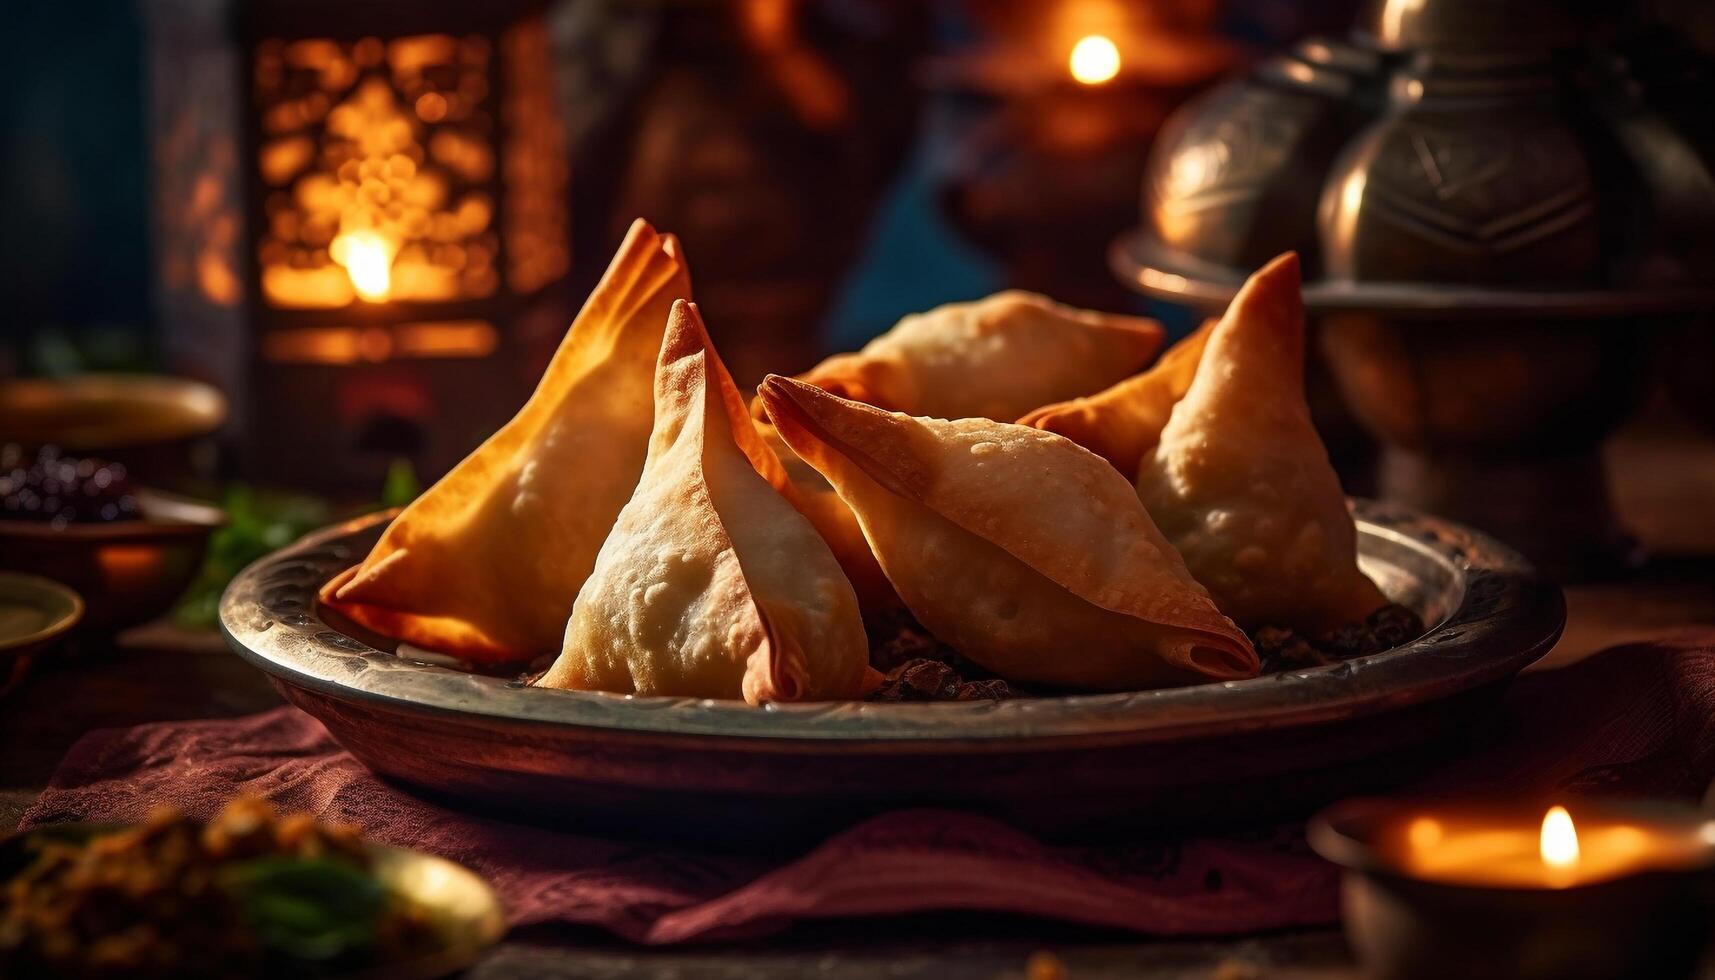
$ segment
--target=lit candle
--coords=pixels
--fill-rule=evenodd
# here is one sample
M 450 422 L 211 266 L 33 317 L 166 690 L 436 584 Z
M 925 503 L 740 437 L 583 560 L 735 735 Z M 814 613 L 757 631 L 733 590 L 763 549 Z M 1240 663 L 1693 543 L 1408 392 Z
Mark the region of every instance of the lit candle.
M 1074 44 L 1068 58 L 1068 69 L 1073 78 L 1080 83 L 1091 86 L 1104 84 L 1117 76 L 1121 66 L 1121 57 L 1117 46 L 1110 38 L 1097 34 L 1083 37 Z
M 344 267 L 353 287 L 359 296 L 370 302 L 378 302 L 387 298 L 391 288 L 393 255 L 394 249 L 386 237 L 375 231 L 362 230 L 342 234 L 330 245 L 330 256 Z
M 1552 806 L 1537 821 L 1499 823 L 1493 814 L 1450 812 L 1417 815 L 1406 822 L 1403 836 L 1394 843 L 1401 868 L 1416 877 L 1449 883 L 1508 888 L 1568 888 L 1652 869 L 1671 869 L 1708 858 L 1710 824 L 1653 826 L 1596 812 L 1575 821 L 1565 806 Z
M 1511 805 L 1353 801 L 1332 808 L 1312 821 L 1309 839 L 1319 854 L 1347 868 L 1343 909 L 1349 940 L 1372 975 L 1383 978 L 1658 977 L 1690 976 L 1707 943 L 1715 911 L 1715 822 L 1695 809 L 1670 805 L 1602 803 L 1526 808 Z

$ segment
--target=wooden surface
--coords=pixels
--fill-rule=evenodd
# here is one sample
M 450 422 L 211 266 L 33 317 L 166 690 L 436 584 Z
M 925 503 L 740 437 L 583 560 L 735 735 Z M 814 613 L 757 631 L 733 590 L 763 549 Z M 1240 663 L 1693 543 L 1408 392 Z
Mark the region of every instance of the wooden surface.
M 1337 930 L 1316 930 L 1207 942 L 1168 942 L 993 917 L 949 916 L 896 921 L 826 923 L 803 927 L 765 943 L 682 950 L 642 950 L 594 933 L 514 936 L 468 975 L 491 980 L 529 977 L 616 980 L 645 977 L 724 978 L 903 978 L 1019 978 L 1031 953 L 1050 949 L 1062 958 L 1072 979 L 1169 978 L 1332 980 L 1357 977 Z M 12 829 L 74 740 L 93 729 L 154 721 L 243 715 L 281 703 L 260 674 L 226 652 L 218 637 L 155 625 L 129 633 L 118 642 L 59 652 L 0 705 L 0 827 Z M 1628 433 L 1609 452 L 1615 467 L 1615 495 L 1623 517 L 1657 560 L 1624 580 L 1568 588 L 1569 620 L 1567 635 L 1538 669 L 1563 666 L 1619 642 L 1655 637 L 1702 625 L 1715 625 L 1715 507 L 1715 443 L 1654 429 Z

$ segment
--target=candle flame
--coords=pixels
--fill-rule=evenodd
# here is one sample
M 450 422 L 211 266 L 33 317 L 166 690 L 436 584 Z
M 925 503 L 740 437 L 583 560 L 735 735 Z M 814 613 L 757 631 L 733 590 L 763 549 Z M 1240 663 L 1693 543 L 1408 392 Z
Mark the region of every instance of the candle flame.
M 330 251 L 333 257 L 343 265 L 358 295 L 372 303 L 386 299 L 391 289 L 392 248 L 382 235 L 369 231 L 354 231 L 341 236 Z
M 1407 829 L 1408 839 L 1412 847 L 1420 851 L 1427 850 L 1440 844 L 1444 835 L 1444 830 L 1440 822 L 1430 817 L 1420 816 L 1411 821 Z
M 1576 867 L 1580 859 L 1580 848 L 1577 833 L 1569 812 L 1563 806 L 1555 806 L 1547 811 L 1542 824 L 1540 842 L 1540 853 L 1544 864 L 1553 869 L 1564 870 Z
M 1080 83 L 1091 86 L 1100 85 L 1113 79 L 1119 72 L 1121 59 L 1118 48 L 1110 38 L 1098 34 L 1086 36 L 1077 41 L 1071 50 L 1069 58 L 1069 70 L 1073 78 Z

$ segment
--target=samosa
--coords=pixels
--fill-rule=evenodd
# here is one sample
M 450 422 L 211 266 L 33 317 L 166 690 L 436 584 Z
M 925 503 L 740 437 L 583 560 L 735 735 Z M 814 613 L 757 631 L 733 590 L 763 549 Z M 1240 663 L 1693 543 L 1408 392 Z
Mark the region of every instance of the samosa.
M 396 517 L 364 562 L 326 584 L 320 596 L 329 606 L 369 629 L 414 645 L 479 663 L 522 662 L 557 649 L 574 601 L 602 544 L 641 473 L 651 431 L 654 364 L 671 305 L 691 296 L 690 278 L 676 241 L 639 220 L 633 224 L 611 264 L 577 316 L 535 391 L 516 416 Z
M 864 611 L 898 609 L 900 601 L 872 553 L 854 514 L 822 475 L 796 455 L 768 421 L 757 421 L 756 426 L 765 444 L 775 453 L 786 475 L 785 497 L 808 519 L 827 543 L 853 587 Z
M 1189 388 L 1216 320 L 1211 320 L 1171 347 L 1152 368 L 1095 394 L 1037 408 L 1018 419 L 1019 423 L 1062 435 L 1111 462 L 1127 479 L 1135 479 L 1142 461 L 1153 451 L 1172 410 Z
M 1259 661 L 1247 638 L 1216 607 L 1145 513 L 1131 484 L 1104 461 L 1062 437 L 1027 427 L 981 419 L 946 421 L 889 413 L 792 379 L 770 376 L 761 387 L 762 404 L 784 440 L 829 480 L 856 515 L 876 558 L 907 607 L 928 630 L 971 660 L 1009 680 L 1086 689 L 1120 690 L 1255 676 Z
M 868 649 L 855 595 L 823 539 L 780 493 L 787 481 L 775 454 L 764 445 L 738 391 L 716 353 L 693 304 L 675 303 L 655 374 L 654 428 L 641 478 L 606 540 L 572 610 L 561 655 L 538 684 L 545 687 L 714 698 L 741 698 L 754 703 L 858 698 L 869 676 Z
M 1009 423 L 1035 407 L 1095 392 L 1137 371 L 1158 352 L 1165 336 L 1159 324 L 1145 318 L 1077 309 L 1031 293 L 1011 289 L 978 301 L 947 304 L 924 313 L 909 315 L 856 352 L 834 355 L 799 377 L 805 381 L 837 395 L 891 411 L 943 419 L 986 418 Z
M 1008 421 L 1043 403 L 1093 392 L 1143 366 L 1159 349 L 1164 335 L 1159 325 L 1149 319 L 1077 309 L 1036 294 L 1013 290 L 999 293 L 978 301 L 947 304 L 924 313 L 909 315 L 857 352 L 834 355 L 801 376 L 804 380 L 834 393 L 892 411 L 951 419 L 977 417 Z M 896 607 L 900 602 L 865 543 L 855 518 L 826 482 L 795 459 L 790 450 L 771 439 L 792 478 L 797 500 L 831 545 L 868 609 Z M 761 402 L 754 402 L 753 413 L 763 419 Z
M 1150 514 L 1224 613 L 1245 627 L 1290 626 L 1308 635 L 1359 622 L 1386 602 L 1383 594 L 1356 566 L 1356 528 L 1338 480 L 1311 419 L 1304 391 L 1306 325 L 1296 255 L 1288 252 L 1249 278 L 1211 333 L 1189 389 L 1174 408 L 1154 450 L 1140 466 L 1137 489 Z

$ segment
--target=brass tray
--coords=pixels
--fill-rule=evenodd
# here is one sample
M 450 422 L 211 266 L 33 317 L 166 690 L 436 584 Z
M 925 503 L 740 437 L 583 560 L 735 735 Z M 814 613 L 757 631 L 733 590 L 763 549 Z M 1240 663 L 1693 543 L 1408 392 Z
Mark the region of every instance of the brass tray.
M 654 836 L 781 841 L 901 805 L 953 806 L 993 813 L 1050 836 L 1088 836 L 1153 827 L 1249 823 L 1270 815 L 1303 813 L 1338 796 L 1404 778 L 1458 747 L 1510 678 L 1553 646 L 1565 622 L 1562 593 L 1510 549 L 1475 531 L 1391 505 L 1356 501 L 1361 564 L 1391 598 L 1417 610 L 1432 628 L 1411 644 L 1337 665 L 1169 690 L 940 704 L 839 703 L 753 707 L 737 702 L 529 689 L 516 679 L 469 673 L 408 659 L 337 627 L 315 602 L 318 586 L 365 555 L 393 514 L 375 514 L 321 531 L 246 568 L 229 586 L 219 608 L 222 630 L 234 651 L 268 673 L 285 698 L 321 720 L 344 746 L 378 773 L 460 806 L 498 811 L 544 823 Z

